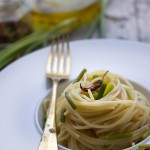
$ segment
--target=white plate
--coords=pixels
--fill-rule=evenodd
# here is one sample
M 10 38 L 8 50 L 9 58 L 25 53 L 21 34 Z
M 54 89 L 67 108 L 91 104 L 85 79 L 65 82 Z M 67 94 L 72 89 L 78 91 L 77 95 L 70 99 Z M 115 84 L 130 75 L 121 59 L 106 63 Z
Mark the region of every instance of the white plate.
M 45 70 L 49 53 L 49 47 L 40 50 L 24 57 L 16 61 L 0 72 L 0 138 L 0 150 L 36 150 L 38 146 L 40 139 L 40 135 L 36 127 L 35 122 L 35 111 L 38 103 L 41 98 L 46 95 L 50 88 L 50 84 L 45 76 Z M 133 81 L 137 82 L 149 90 L 150 88 L 150 45 L 134 42 L 125 41 L 107 40 L 86 40 L 84 41 L 77 41 L 71 43 L 71 79 L 75 78 L 83 68 L 87 68 L 89 72 L 102 69 L 108 69 L 112 72 L 114 72 L 122 75 Z

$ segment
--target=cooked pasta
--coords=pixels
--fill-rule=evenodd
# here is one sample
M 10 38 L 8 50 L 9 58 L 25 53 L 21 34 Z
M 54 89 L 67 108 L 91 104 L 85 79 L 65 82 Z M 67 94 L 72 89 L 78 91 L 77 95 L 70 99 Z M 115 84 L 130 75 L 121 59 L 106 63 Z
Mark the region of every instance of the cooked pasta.
M 125 148 L 129 147 L 141 141 L 149 135 L 150 121 L 150 109 L 149 102 L 145 96 L 134 88 L 132 84 L 128 80 L 121 76 L 104 70 L 91 73 L 87 73 L 86 70 L 83 70 L 79 77 L 67 87 L 57 101 L 56 118 L 58 141 L 59 144 L 67 148 L 74 150 L 121 150 Z

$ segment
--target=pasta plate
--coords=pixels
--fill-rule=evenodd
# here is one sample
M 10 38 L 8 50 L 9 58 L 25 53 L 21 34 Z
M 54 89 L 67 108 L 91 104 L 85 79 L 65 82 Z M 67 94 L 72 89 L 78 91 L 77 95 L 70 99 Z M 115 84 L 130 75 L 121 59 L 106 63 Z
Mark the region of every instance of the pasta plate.
M 1 139 L 0 150 L 8 150 L 10 149 L 15 150 L 36 150 L 39 144 L 40 139 L 41 135 L 37 126 L 35 115 L 37 107 L 43 97 L 48 93 L 51 88 L 51 82 L 45 78 L 45 74 L 46 66 L 49 53 L 50 47 L 46 47 L 24 57 L 19 59 L 4 69 L 0 73 L 0 103 L 1 101 L 0 110 L 0 115 L 1 121 L 0 128 L 1 134 L 0 141 Z M 124 76 L 130 80 L 140 85 L 144 88 L 149 92 L 150 90 L 150 70 L 149 72 L 150 63 L 149 59 L 150 53 L 150 45 L 142 43 L 128 41 L 112 40 L 100 40 L 96 39 L 94 40 L 83 40 L 79 41 L 71 42 L 71 73 L 70 80 L 74 79 L 83 68 L 87 68 L 89 72 L 105 69 L 115 73 L 120 74 Z M 149 143 L 150 139 L 146 139 L 145 143 Z

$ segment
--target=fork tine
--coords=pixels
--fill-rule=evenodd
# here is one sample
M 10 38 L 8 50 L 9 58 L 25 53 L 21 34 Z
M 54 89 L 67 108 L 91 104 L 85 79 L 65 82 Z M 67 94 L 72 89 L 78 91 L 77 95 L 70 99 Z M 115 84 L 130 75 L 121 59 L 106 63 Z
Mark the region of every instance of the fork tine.
M 53 62 L 53 66 L 52 69 L 53 67 L 53 72 L 54 74 L 57 73 L 58 67 L 58 51 L 59 43 L 57 38 L 56 43 L 56 48 L 53 60 L 54 64 Z
M 70 54 L 69 39 L 68 35 L 64 36 L 63 36 L 61 40 L 61 48 L 60 48 L 59 43 L 59 39 L 61 38 L 59 38 L 54 41 L 54 40 L 52 41 L 50 54 L 48 59 L 47 72 L 45 73 L 48 75 L 46 76 L 51 78 L 52 76 L 56 78 L 57 77 L 59 76 L 59 78 L 64 78 L 64 79 L 68 78 L 68 77 L 70 73 Z M 59 47 L 61 50 L 62 51 L 59 51 Z
M 65 74 L 68 75 L 70 74 L 70 51 L 69 40 L 69 36 L 67 35 L 66 41 L 67 39 L 66 43 L 67 41 L 67 48 L 66 61 L 66 65 Z
M 47 72 L 46 75 L 49 76 L 49 73 L 53 72 L 52 71 L 52 67 L 51 69 L 52 63 L 52 57 L 54 44 L 54 40 L 53 42 L 52 40 L 50 53 L 48 58 L 47 69 L 46 68 Z
M 60 63 L 59 68 L 59 73 L 62 74 L 64 73 L 64 56 L 65 58 L 64 53 L 64 37 L 62 37 L 62 48 L 60 56 L 60 60 L 59 65 Z

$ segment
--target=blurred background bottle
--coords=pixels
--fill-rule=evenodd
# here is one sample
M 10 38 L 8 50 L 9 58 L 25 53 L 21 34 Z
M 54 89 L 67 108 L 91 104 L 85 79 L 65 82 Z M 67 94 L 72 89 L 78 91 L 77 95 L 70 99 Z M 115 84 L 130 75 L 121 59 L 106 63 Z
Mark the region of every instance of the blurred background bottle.
M 76 34 L 82 34 L 82 37 L 87 38 L 91 38 L 95 32 L 97 28 L 101 28 L 100 24 L 102 19 L 100 19 L 103 11 L 103 5 L 101 5 L 101 0 L 0 0 L 0 50 L 4 50 L 0 52 L 0 70 L 6 66 L 14 60 L 18 59 L 17 58 L 32 52 L 40 48 L 44 47 L 49 46 L 51 40 L 66 33 L 66 32 L 70 32 L 71 38 L 72 36 L 75 40 Z
M 94 18 L 99 10 L 99 4 L 97 0 L 28 0 L 28 4 L 29 2 L 32 6 L 32 24 L 34 29 L 36 30 L 40 28 L 42 28 L 48 30 L 52 29 L 53 28 L 60 23 L 65 20 L 73 18 L 77 20 L 76 21 L 70 28 L 70 30 L 80 26 L 89 22 Z
M 27 6 L 24 2 L 23 0 L 1 0 L 0 3 L 0 44 L 1 48 L 6 45 L 15 41 L 16 41 L 21 38 L 32 32 L 31 23 L 31 14 Z

